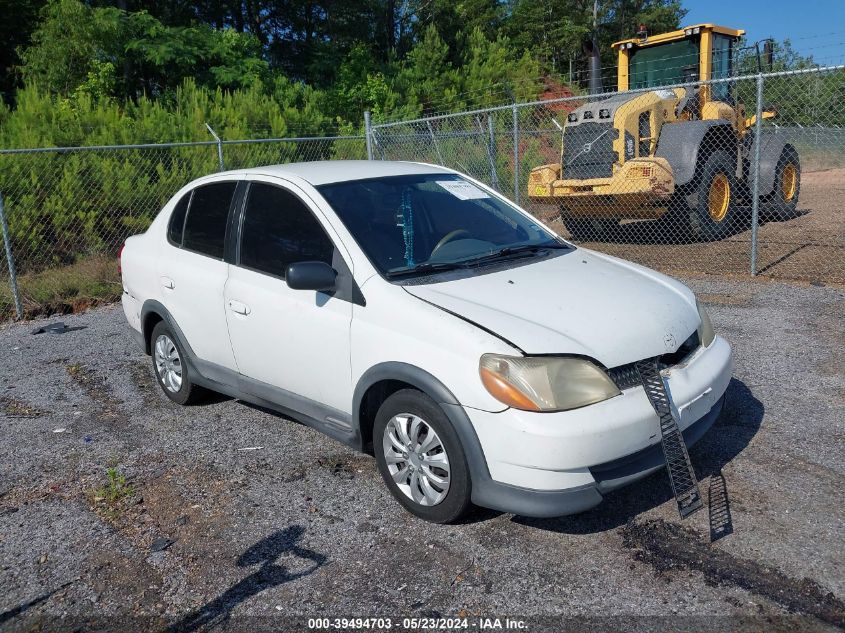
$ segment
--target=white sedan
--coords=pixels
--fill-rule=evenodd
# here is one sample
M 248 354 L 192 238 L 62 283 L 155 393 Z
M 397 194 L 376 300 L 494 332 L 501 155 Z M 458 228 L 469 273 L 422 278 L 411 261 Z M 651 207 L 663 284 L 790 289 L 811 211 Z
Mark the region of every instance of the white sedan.
M 687 446 L 701 437 L 719 415 L 732 370 L 731 348 L 714 330 L 692 292 L 681 283 L 643 267 L 569 244 L 494 190 L 447 168 L 407 162 L 337 161 L 282 165 L 213 174 L 189 183 L 168 202 L 145 233 L 128 238 L 122 252 L 123 308 L 140 346 L 151 356 L 159 384 L 170 399 L 187 405 L 209 389 L 282 412 L 375 457 L 388 489 L 408 511 L 436 523 L 455 520 L 473 504 L 529 516 L 556 516 L 579 512 L 599 504 L 605 493 L 665 467 L 661 421 L 638 368 L 645 360 L 657 369 L 670 400 L 672 416 Z

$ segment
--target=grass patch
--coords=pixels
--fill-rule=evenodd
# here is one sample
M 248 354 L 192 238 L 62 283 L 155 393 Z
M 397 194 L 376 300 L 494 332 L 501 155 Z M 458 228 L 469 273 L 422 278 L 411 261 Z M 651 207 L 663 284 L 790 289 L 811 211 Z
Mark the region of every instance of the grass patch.
M 114 518 L 119 515 L 124 505 L 126 500 L 134 494 L 134 489 L 127 481 L 125 475 L 119 472 L 117 468 L 113 466 L 107 469 L 107 482 L 102 487 L 92 490 L 89 495 L 90 499 L 96 510 L 110 518 Z
M 29 318 L 57 313 L 64 314 L 82 311 L 96 305 L 113 302 L 119 299 L 121 294 L 121 282 L 115 258 L 103 255 L 97 255 L 78 260 L 73 264 L 33 273 L 25 273 L 18 276 L 18 283 L 25 318 Z M 15 314 L 14 300 L 7 275 L 0 284 L 0 319 L 14 318 Z
M 42 416 L 45 412 L 31 405 L 16 399 L 3 396 L 0 396 L 0 409 L 6 417 L 15 418 L 36 418 Z

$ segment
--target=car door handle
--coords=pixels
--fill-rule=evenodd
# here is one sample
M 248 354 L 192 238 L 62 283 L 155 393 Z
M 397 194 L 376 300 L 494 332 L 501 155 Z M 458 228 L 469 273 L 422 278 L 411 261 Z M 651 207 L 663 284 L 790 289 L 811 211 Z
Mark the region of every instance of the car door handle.
M 174 281 L 170 278 L 163 275 L 160 279 L 162 286 L 167 289 L 174 289 L 175 285 Z
M 250 308 L 246 305 L 238 301 L 232 300 L 229 303 L 229 309 L 238 314 L 244 315 L 248 315 L 250 312 Z

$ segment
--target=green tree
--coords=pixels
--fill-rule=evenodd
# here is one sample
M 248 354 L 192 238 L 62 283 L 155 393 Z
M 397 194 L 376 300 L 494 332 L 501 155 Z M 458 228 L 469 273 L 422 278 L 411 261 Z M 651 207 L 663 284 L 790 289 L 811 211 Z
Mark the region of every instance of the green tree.
M 542 61 L 546 69 L 556 73 L 568 73 L 571 60 L 574 75 L 585 85 L 587 80 L 586 70 L 589 63 L 581 45 L 593 34 L 593 3 L 580 0 L 546 0 L 542 3 L 531 0 L 511 0 L 510 17 L 504 27 L 504 32 L 511 36 L 516 45 L 529 50 Z M 679 0 L 599 0 L 595 32 L 608 82 L 616 65 L 616 53 L 611 47 L 612 43 L 635 35 L 641 23 L 653 34 L 677 29 L 686 13 Z
M 499 36 L 493 41 L 487 39 L 478 27 L 469 36 L 462 69 L 461 89 L 466 103 L 473 107 L 482 107 L 508 101 L 522 101 L 534 98 L 538 92 L 540 79 L 540 66 L 528 52 L 519 55 L 506 36 Z
M 53 0 L 42 9 L 42 21 L 32 36 L 32 44 L 22 52 L 22 74 L 25 82 L 38 84 L 53 94 L 67 95 L 86 80 L 90 72 L 99 72 L 98 63 L 111 62 L 114 68 L 117 64 L 120 45 L 120 13 L 115 9 L 91 9 L 77 0 Z
M 267 78 L 268 64 L 262 58 L 261 46 L 256 37 L 227 28 L 215 29 L 206 24 L 187 26 L 167 26 L 146 12 L 127 12 L 111 7 L 90 7 L 76 0 L 51 0 L 43 10 L 43 20 L 32 37 L 32 45 L 23 52 L 23 77 L 26 82 L 36 84 L 54 94 L 70 95 L 81 85 L 97 80 L 101 89 L 110 85 L 117 96 L 136 98 L 142 94 L 160 95 L 174 89 L 187 77 L 193 77 L 202 85 L 227 88 L 247 87 Z M 114 75 L 110 78 L 103 75 L 109 67 Z
M 405 95 L 409 103 L 421 112 L 428 112 L 437 109 L 437 105 L 452 101 L 459 90 L 460 82 L 459 73 L 454 69 L 450 60 L 450 52 L 447 44 L 441 37 L 436 27 L 431 23 L 427 28 L 422 39 L 409 53 L 396 79 L 396 84 L 400 92 Z
M 38 24 L 40 11 L 45 0 L 0 0 L 0 16 L 5 16 L 0 22 L 0 41 L 2 45 L 0 49 L 0 97 L 7 102 L 13 102 L 14 90 L 19 86 L 19 73 L 18 66 L 20 62 L 19 51 L 29 45 L 31 36 Z

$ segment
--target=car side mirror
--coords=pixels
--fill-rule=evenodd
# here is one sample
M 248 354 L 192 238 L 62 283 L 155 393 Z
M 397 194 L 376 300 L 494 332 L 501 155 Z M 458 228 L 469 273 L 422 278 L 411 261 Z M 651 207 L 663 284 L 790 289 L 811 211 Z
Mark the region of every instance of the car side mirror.
M 311 290 L 329 292 L 336 290 L 336 280 L 337 272 L 330 266 L 324 262 L 312 261 L 291 263 L 286 267 L 285 278 L 288 287 L 297 290 Z

